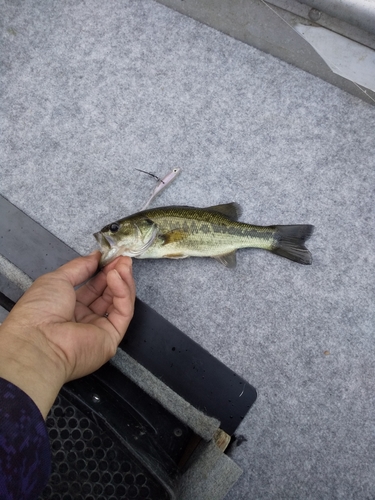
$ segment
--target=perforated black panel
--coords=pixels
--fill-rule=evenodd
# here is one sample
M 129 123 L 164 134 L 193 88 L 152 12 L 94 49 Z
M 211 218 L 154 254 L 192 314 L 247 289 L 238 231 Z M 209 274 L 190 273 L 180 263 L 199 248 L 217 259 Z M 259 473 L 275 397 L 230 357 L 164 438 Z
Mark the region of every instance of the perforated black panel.
M 47 424 L 53 456 L 52 472 L 49 483 L 44 490 L 40 498 L 46 500 L 116 500 L 123 499 L 168 500 L 172 497 L 163 486 L 129 451 L 115 434 L 103 429 L 97 417 L 91 419 L 60 394 L 47 419 Z

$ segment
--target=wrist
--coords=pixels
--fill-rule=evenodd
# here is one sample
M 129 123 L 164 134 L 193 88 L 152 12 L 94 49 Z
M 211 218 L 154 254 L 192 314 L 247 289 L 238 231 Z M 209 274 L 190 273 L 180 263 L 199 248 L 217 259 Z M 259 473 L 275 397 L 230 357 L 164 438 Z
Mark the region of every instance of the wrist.
M 10 329 L 3 325 L 0 328 L 0 376 L 12 383 L 21 389 L 35 402 L 45 419 L 57 396 L 60 389 L 64 382 L 64 377 L 61 372 L 53 361 L 46 353 L 44 349 L 38 332 L 33 329 L 28 333 L 27 337 L 23 338 L 18 335 L 13 334 Z

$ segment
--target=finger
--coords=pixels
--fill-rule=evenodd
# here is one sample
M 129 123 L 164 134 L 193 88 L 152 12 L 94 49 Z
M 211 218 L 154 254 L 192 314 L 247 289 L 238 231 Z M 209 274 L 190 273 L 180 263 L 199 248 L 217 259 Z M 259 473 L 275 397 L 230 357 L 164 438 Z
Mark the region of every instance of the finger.
M 112 261 L 103 268 L 102 271 L 106 274 L 113 269 L 118 269 L 120 265 L 121 266 L 126 266 L 132 268 L 132 260 L 130 257 L 126 256 L 119 256 Z
M 110 288 L 107 286 L 101 295 L 88 306 L 89 310 L 100 316 L 104 316 L 108 311 L 113 302 L 113 294 Z
M 121 257 L 116 260 L 116 264 L 111 266 L 112 263 L 106 266 L 105 270 L 103 270 L 106 275 L 106 280 L 107 282 L 107 277 L 110 272 L 115 267 L 124 281 L 130 288 L 131 293 L 135 296 L 135 284 L 132 275 L 132 260 L 128 257 Z M 111 288 L 107 286 L 104 290 L 101 296 L 91 303 L 90 308 L 94 312 L 99 315 L 103 315 L 107 312 L 109 312 L 109 309 L 113 302 L 113 292 Z
M 100 251 L 96 251 L 91 254 L 87 256 L 79 257 L 73 260 L 62 266 L 55 271 L 54 272 L 58 277 L 62 277 L 68 280 L 74 287 L 82 283 L 90 278 L 95 272 L 97 270 L 100 258 Z
M 131 266 L 131 259 L 128 257 L 118 257 L 99 272 L 99 273 L 78 289 L 76 293 L 77 301 L 87 306 L 88 306 L 98 299 L 104 292 L 106 288 L 107 284 L 107 280 L 106 276 L 110 270 L 116 267 L 116 265 L 121 265 L 122 262 L 129 262 Z M 101 315 L 100 312 L 94 311 Z M 107 307 L 105 304 L 103 307 Z M 106 312 L 106 308 L 103 313 Z
M 85 294 L 83 295 L 77 295 L 80 300 L 76 302 L 75 317 L 76 321 L 89 322 L 92 318 L 92 312 L 99 316 L 104 316 L 106 312 L 109 314 L 113 309 L 114 292 L 112 286 L 106 286 L 108 280 L 107 276 L 114 270 L 106 270 L 106 276 L 103 272 L 96 276 L 81 288 L 84 289 L 87 284 L 90 288 L 90 282 L 93 281 L 94 290 L 84 290 Z M 128 287 L 131 300 L 135 301 L 135 284 L 132 275 L 132 262 L 130 258 L 121 257 L 117 262 L 116 266 L 125 286 Z M 102 274 L 100 288 L 105 287 L 101 295 L 97 298 L 97 293 L 99 290 L 99 285 L 94 284 Z M 91 302 L 92 298 L 96 299 Z M 105 279 L 105 283 L 104 285 L 103 279 Z
M 108 287 L 111 291 L 113 295 L 113 303 L 110 305 L 108 313 L 109 313 L 107 320 L 112 324 L 119 334 L 121 340 L 129 324 L 134 312 L 135 292 L 135 285 L 129 269 L 124 266 L 120 266 L 118 270 L 117 269 L 111 270 L 108 274 L 107 279 Z
M 77 302 L 84 304 L 85 306 L 89 306 L 91 304 L 103 294 L 106 288 L 107 284 L 107 279 L 106 274 L 101 271 L 97 275 L 92 278 L 86 283 L 79 288 L 76 292 L 76 296 Z
M 100 316 L 104 316 L 108 311 L 113 302 L 113 295 L 110 289 L 106 287 L 102 294 L 91 303 L 87 304 L 87 305 L 82 302 L 77 301 L 75 309 L 75 320 L 78 322 L 85 322 L 89 321 L 89 317 L 93 314 Z

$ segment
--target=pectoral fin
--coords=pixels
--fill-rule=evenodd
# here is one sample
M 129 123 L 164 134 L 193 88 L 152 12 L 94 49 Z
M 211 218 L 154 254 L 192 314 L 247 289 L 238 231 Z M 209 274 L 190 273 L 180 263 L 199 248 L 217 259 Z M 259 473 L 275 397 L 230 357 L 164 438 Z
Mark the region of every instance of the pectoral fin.
M 171 231 L 160 236 L 163 241 L 163 245 L 179 242 L 185 239 L 188 235 L 186 232 L 180 229 L 176 229 Z
M 236 250 L 226 254 L 217 256 L 213 256 L 216 260 L 228 268 L 232 268 L 236 267 Z

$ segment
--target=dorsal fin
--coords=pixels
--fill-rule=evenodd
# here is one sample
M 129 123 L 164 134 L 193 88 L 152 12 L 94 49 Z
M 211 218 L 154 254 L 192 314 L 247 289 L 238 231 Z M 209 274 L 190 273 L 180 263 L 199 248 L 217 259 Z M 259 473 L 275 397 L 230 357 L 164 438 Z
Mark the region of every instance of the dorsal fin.
M 234 221 L 238 220 L 242 213 L 242 209 L 238 203 L 233 202 L 231 203 L 223 204 L 212 206 L 205 208 L 208 210 L 217 212 L 222 214 L 226 216 L 230 219 Z

